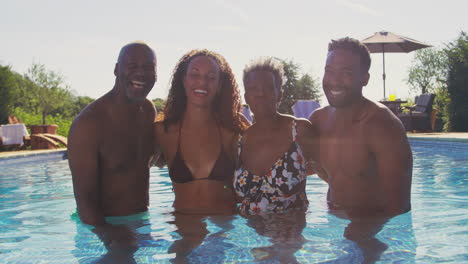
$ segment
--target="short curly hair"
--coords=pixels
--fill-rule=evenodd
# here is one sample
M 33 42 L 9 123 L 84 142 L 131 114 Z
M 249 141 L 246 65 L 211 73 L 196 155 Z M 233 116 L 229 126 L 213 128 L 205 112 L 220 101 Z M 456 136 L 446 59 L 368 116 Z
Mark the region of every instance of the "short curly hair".
M 247 128 L 241 116 L 241 107 L 240 92 L 232 70 L 224 57 L 217 53 L 206 49 L 195 49 L 185 54 L 178 62 L 172 74 L 171 83 L 167 100 L 164 110 L 163 122 L 166 131 L 168 126 L 181 120 L 186 110 L 187 99 L 183 82 L 185 76 L 190 62 L 195 58 L 201 56 L 205 56 L 213 59 L 218 65 L 220 69 L 220 91 L 213 100 L 213 112 L 216 118 L 222 126 L 238 133 L 242 132 Z
M 371 62 L 370 53 L 367 47 L 362 43 L 358 40 L 353 38 L 348 37 L 344 37 L 336 40 L 331 40 L 331 41 L 328 46 L 328 52 L 334 51 L 339 49 L 349 51 L 353 53 L 358 54 L 360 58 L 361 65 L 366 72 L 368 72 L 370 68 Z
M 280 60 L 273 57 L 262 57 L 252 61 L 247 65 L 245 67 L 243 71 L 243 82 L 245 87 L 248 76 L 251 72 L 262 71 L 271 72 L 275 79 L 275 83 L 280 90 L 282 89 L 282 86 L 285 82 L 285 75 L 284 71 L 283 64 Z

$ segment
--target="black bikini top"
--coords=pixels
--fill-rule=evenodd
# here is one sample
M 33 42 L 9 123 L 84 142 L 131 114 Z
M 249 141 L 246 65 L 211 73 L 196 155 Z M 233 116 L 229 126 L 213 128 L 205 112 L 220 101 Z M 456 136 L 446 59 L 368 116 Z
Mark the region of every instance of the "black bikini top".
M 172 181 L 176 183 L 185 183 L 196 180 L 215 180 L 225 182 L 231 182 L 234 174 L 235 165 L 224 151 L 222 140 L 220 128 L 218 124 L 218 130 L 221 142 L 221 149 L 217 159 L 208 177 L 196 179 L 193 177 L 192 173 L 185 163 L 181 154 L 180 143 L 182 121 L 179 127 L 178 146 L 176 154 L 173 160 L 169 170 L 169 174 Z

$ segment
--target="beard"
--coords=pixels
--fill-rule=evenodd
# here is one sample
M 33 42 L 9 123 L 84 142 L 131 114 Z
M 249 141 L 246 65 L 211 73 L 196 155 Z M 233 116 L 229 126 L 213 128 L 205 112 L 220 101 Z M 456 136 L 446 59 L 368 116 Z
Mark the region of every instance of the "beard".
M 140 102 L 146 99 L 147 96 L 151 90 L 154 83 L 148 83 L 148 81 L 143 81 L 141 82 L 137 81 L 133 81 L 129 78 L 125 76 L 120 79 L 119 82 L 121 86 L 124 89 L 125 95 L 129 101 L 134 102 Z
M 358 101 L 362 98 L 362 90 L 361 90 L 356 89 L 356 87 L 347 87 L 339 86 L 341 87 L 328 88 L 324 89 L 324 92 L 326 96 L 328 102 L 330 106 L 337 108 L 343 108 L 352 105 Z

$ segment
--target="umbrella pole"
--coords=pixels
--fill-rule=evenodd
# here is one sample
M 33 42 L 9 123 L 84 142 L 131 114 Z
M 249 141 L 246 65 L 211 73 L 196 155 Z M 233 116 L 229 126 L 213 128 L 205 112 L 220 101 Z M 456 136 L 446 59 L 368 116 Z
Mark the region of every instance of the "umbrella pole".
M 382 49 L 383 53 L 382 51 L 383 57 L 383 76 L 382 74 L 383 80 L 383 95 L 384 95 L 383 97 L 385 101 L 386 95 L 386 89 L 385 82 L 386 78 L 385 69 L 385 47 L 383 43 L 382 45 Z

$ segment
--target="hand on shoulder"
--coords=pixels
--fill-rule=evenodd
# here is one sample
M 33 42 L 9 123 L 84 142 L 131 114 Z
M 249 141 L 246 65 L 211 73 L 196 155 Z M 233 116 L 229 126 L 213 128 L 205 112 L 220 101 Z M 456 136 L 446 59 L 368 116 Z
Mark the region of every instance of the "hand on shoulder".
M 295 118 L 296 122 L 297 130 L 297 136 L 300 138 L 304 139 L 313 138 L 317 136 L 317 131 L 315 127 L 312 123 L 312 122 L 304 118 Z
M 301 119 L 296 119 L 297 129 L 297 140 L 301 148 L 305 161 L 307 173 L 309 175 L 317 173 L 321 169 L 317 166 L 315 166 L 318 159 L 319 142 L 317 130 L 309 120 L 300 118 Z
M 326 119 L 326 116 L 330 108 L 329 106 L 324 106 L 313 111 L 308 120 L 315 126 L 320 124 L 323 119 Z

